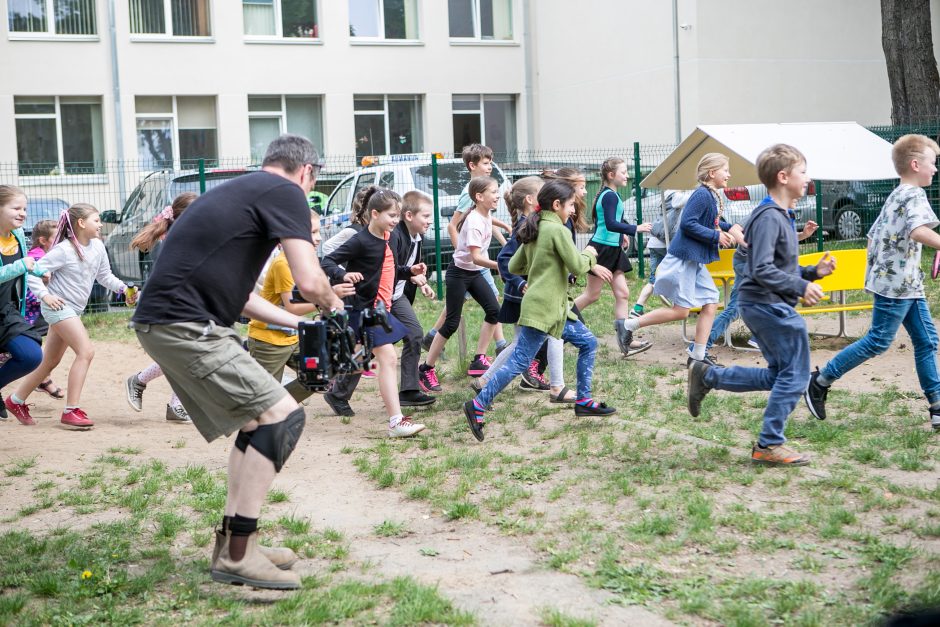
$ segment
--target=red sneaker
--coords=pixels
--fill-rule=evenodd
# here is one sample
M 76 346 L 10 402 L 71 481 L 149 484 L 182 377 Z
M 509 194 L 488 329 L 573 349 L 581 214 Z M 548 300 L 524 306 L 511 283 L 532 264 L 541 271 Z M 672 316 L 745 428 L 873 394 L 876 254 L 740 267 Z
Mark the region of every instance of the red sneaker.
M 7 397 L 4 401 L 4 404 L 7 410 L 15 416 L 21 424 L 29 426 L 37 424 L 31 416 L 27 404 L 19 404 L 12 402 L 11 398 Z
M 94 423 L 89 419 L 84 411 L 79 408 L 74 409 L 63 413 L 61 419 L 61 423 L 68 426 L 83 428 L 89 428 L 94 426 Z

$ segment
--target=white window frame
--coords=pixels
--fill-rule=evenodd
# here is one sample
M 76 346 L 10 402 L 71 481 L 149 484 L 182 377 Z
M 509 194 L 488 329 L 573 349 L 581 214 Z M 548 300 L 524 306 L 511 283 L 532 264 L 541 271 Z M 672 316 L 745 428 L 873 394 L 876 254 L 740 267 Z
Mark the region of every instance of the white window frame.
M 518 100 L 518 96 L 514 94 L 496 94 L 460 93 L 451 95 L 451 105 L 452 124 L 453 122 L 453 116 L 461 114 L 479 114 L 481 144 L 488 145 L 486 135 L 486 124 L 484 108 L 484 100 L 488 97 L 509 97 L 513 105 L 513 113 L 515 114 L 517 127 L 515 130 L 518 143 L 518 112 L 517 108 Z M 455 96 L 472 97 L 477 97 L 479 102 L 478 109 L 474 110 L 466 109 L 455 109 L 453 99 Z M 454 150 L 459 151 L 461 147 L 455 146 Z
M 351 45 L 397 45 L 404 46 L 423 45 L 423 41 L 421 35 L 423 31 L 422 26 L 422 14 L 419 0 L 413 0 L 415 3 L 417 31 L 418 37 L 407 39 L 389 39 L 384 36 L 385 28 L 384 0 L 375 0 L 378 6 L 378 31 L 383 34 L 375 37 L 367 36 L 349 36 L 349 41 Z M 344 0 L 347 4 L 348 11 L 348 0 Z
M 151 97 L 167 97 L 171 98 L 171 112 L 143 113 L 137 113 L 135 104 L 135 123 L 134 132 L 135 148 L 137 144 L 138 120 L 170 120 L 172 128 L 172 155 L 173 167 L 178 170 L 183 169 L 181 165 L 178 114 L 177 94 L 168 96 L 162 95 L 146 96 Z M 219 129 L 218 112 L 218 97 L 214 96 L 216 100 L 215 123 L 217 150 L 219 141 L 218 134 Z M 137 158 L 141 159 L 138 153 Z M 217 156 L 216 160 L 221 160 Z
M 472 12 L 474 35 L 471 37 L 458 37 L 452 36 L 448 33 L 451 45 L 479 45 L 502 46 L 514 46 L 519 45 L 517 40 L 515 20 L 511 22 L 512 32 L 512 38 L 507 40 L 499 39 L 483 39 L 481 33 L 481 21 L 480 0 L 469 0 L 472 4 Z M 511 20 L 514 16 L 515 6 L 514 0 L 508 0 L 510 7 L 510 12 Z
M 216 21 L 214 15 L 214 3 L 210 0 L 205 0 L 209 17 L 210 34 L 203 36 L 181 36 L 173 35 L 172 10 L 172 0 L 163 0 L 164 20 L 166 31 L 162 33 L 135 33 L 131 30 L 130 17 L 130 4 L 132 0 L 128 0 L 128 26 L 130 33 L 130 42 L 173 42 L 196 43 L 214 43 L 215 39 L 213 34 Z
M 275 35 L 253 35 L 245 34 L 244 19 L 242 29 L 243 36 L 246 43 L 271 43 L 295 45 L 323 45 L 322 37 L 319 35 L 320 29 L 320 21 L 321 9 L 319 0 L 310 0 L 314 4 L 318 30 L 318 36 L 309 38 L 295 37 L 285 37 L 283 34 L 282 11 L 282 0 L 273 0 L 274 7 Z
M 93 34 L 58 34 L 55 30 L 54 7 L 53 0 L 44 0 L 47 26 L 47 30 L 43 32 L 30 32 L 9 30 L 9 14 L 10 9 L 8 4 L 6 14 L 8 29 L 8 40 L 46 40 L 91 41 L 99 41 L 100 39 L 97 26 L 98 18 L 97 0 L 92 0 L 91 4 L 95 7 L 95 19 L 94 23 L 96 32 Z
M 21 119 L 54 119 L 56 124 L 57 165 L 58 175 L 52 175 L 56 181 L 61 176 L 77 182 L 90 180 L 96 180 L 102 178 L 106 180 L 106 175 L 100 174 L 66 174 L 64 163 L 64 148 L 60 102 L 60 96 L 51 96 L 54 100 L 54 113 L 14 114 L 14 120 Z M 27 175 L 20 177 L 35 181 L 41 179 L 49 180 L 49 175 Z M 90 101 L 84 104 L 97 104 L 102 107 L 101 114 L 103 118 L 103 104 L 100 98 L 95 102 L 91 101 L 95 97 L 89 96 Z M 104 132 L 104 122 L 102 118 L 102 135 Z M 77 102 L 70 104 L 83 104 Z M 18 136 L 15 141 L 19 142 Z
M 381 111 L 377 110 L 370 110 L 358 111 L 355 107 L 355 99 L 371 97 L 377 98 L 380 94 L 354 94 L 354 128 L 355 126 L 355 117 L 361 115 L 382 115 L 384 124 L 385 150 L 386 154 L 391 154 L 391 141 L 389 125 L 389 100 L 390 96 L 394 99 L 399 99 L 406 96 L 411 98 L 421 106 L 420 122 L 422 126 L 421 133 L 422 145 L 420 150 L 414 152 L 423 152 L 425 142 L 424 133 L 424 109 L 422 95 L 418 94 L 381 94 L 383 102 L 383 108 Z

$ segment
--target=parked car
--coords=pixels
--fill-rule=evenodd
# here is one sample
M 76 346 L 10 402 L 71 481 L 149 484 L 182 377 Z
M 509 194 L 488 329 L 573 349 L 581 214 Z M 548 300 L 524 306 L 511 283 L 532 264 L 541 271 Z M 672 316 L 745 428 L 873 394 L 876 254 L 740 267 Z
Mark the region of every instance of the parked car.
M 400 194 L 415 189 L 433 196 L 433 177 L 429 154 L 397 155 L 379 157 L 367 157 L 362 160 L 366 165 L 345 177 L 332 192 L 327 201 L 325 210 L 321 218 L 321 231 L 324 241 L 350 224 L 353 200 L 360 190 L 373 184 L 394 190 Z M 469 172 L 461 159 L 438 159 L 438 176 L 441 240 L 442 249 L 450 250 L 452 246 L 446 227 L 456 208 L 459 195 L 469 180 Z M 508 223 L 510 218 L 502 196 L 512 185 L 495 163 L 491 175 L 499 182 L 501 199 L 494 216 Z M 425 238 L 425 248 L 433 249 L 435 244 L 432 226 Z M 494 238 L 495 247 L 489 256 L 493 259 L 500 246 Z
M 27 212 L 25 221 L 23 227 L 25 234 L 29 238 L 35 225 L 42 220 L 53 220 L 58 221 L 63 210 L 68 209 L 69 203 L 62 199 L 58 198 L 28 197 Z
M 114 211 L 105 211 L 101 215 L 102 222 L 115 225 L 105 244 L 109 257 L 113 273 L 126 282 L 144 283 L 153 263 L 149 254 L 130 250 L 129 245 L 134 236 L 180 193 L 188 191 L 200 192 L 199 174 L 195 171 L 158 171 L 147 175 L 131 193 L 120 214 Z M 251 171 L 250 169 L 207 170 L 206 175 L 206 190 Z

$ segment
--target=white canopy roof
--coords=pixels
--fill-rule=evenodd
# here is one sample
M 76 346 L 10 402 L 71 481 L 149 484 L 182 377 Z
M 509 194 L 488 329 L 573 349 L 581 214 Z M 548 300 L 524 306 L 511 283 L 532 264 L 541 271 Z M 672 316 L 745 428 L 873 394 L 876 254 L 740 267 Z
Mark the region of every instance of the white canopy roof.
M 731 186 L 760 184 L 754 164 L 761 151 L 775 143 L 786 143 L 794 146 L 806 155 L 809 177 L 818 180 L 880 180 L 897 178 L 891 159 L 892 145 L 855 122 L 836 122 L 832 123 L 783 123 L 761 124 L 711 125 L 699 126 L 656 168 L 641 182 L 643 188 L 690 189 L 696 186 L 696 169 L 698 162 L 706 153 L 719 152 L 730 156 Z

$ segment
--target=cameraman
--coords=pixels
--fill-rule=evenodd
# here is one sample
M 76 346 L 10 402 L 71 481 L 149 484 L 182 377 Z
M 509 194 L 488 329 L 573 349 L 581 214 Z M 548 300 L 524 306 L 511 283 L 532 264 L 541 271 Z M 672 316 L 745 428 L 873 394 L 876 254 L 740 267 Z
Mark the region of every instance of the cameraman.
M 221 532 L 217 531 L 210 572 L 214 581 L 280 589 L 300 588 L 300 577 L 289 570 L 297 556 L 290 549 L 262 547 L 257 540 L 257 522 L 268 488 L 298 442 L 306 420 L 303 411 L 274 378 L 244 351 L 233 325 L 240 314 L 283 327 L 296 327 L 301 319 L 253 294 L 253 285 L 275 245 L 280 242 L 297 285 L 304 297 L 325 309 L 344 307 L 320 268 L 311 239 L 311 218 L 305 195 L 313 188 L 320 165 L 318 154 L 307 138 L 283 134 L 269 145 L 259 172 L 242 175 L 205 193 L 192 204 L 169 235 L 132 320 L 141 345 L 160 366 L 206 441 L 238 432 L 228 462 L 228 491 Z

